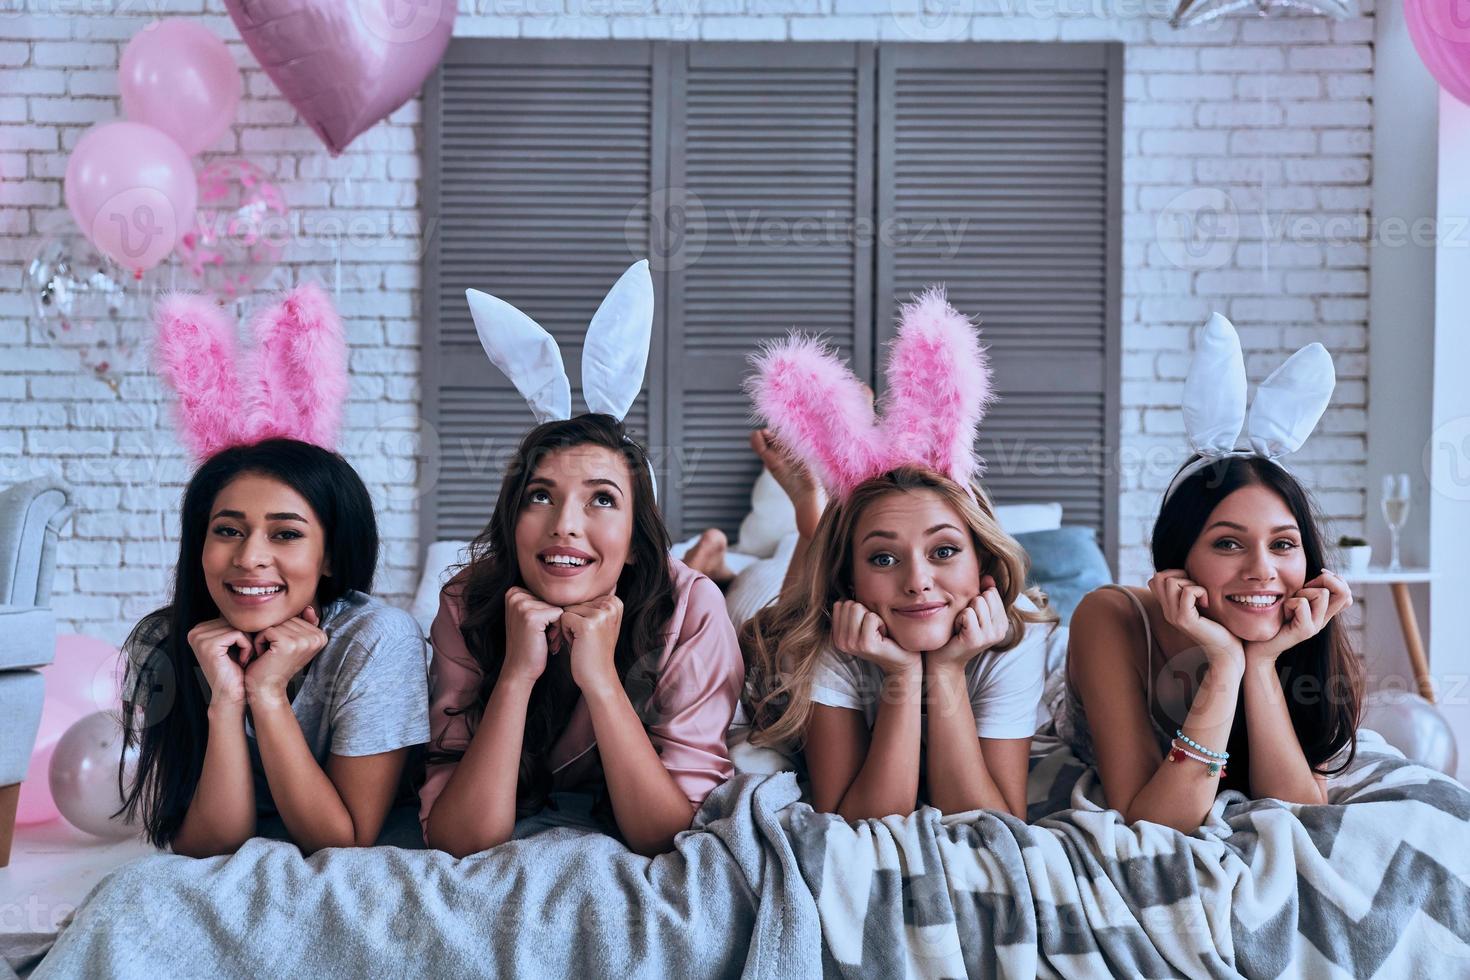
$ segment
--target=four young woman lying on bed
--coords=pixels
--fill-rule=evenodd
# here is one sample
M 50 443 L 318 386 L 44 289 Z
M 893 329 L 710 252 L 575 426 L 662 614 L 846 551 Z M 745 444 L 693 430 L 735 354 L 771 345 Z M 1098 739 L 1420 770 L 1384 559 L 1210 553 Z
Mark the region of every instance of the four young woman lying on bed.
M 467 564 L 444 586 L 428 672 L 413 619 L 368 596 L 377 555 L 370 500 L 355 472 L 330 447 L 336 426 L 323 400 L 342 335 L 334 314 L 299 315 L 301 290 L 258 326 L 265 352 L 272 330 L 317 331 L 309 365 L 275 364 L 277 375 L 216 391 L 177 364 L 229 357 L 223 326 L 202 306 L 177 305 L 159 317 L 165 374 L 180 392 L 182 430 L 203 462 L 185 492 L 174 602 L 140 622 L 130 639 L 130 740 L 142 749 L 127 801 L 155 844 L 193 855 L 230 853 L 256 832 L 258 815 L 274 812 L 302 850 L 373 843 L 395 799 L 411 747 L 427 743 L 427 769 L 419 793 L 424 841 L 460 857 L 557 825 L 601 828 L 644 855 L 669 851 L 706 796 L 734 773 L 724 737 L 744 694 L 756 742 L 801 755 L 814 808 L 852 819 L 910 813 L 925 802 L 947 813 L 986 808 L 1025 818 L 1028 752 L 1043 684 L 1045 642 L 1057 619 L 1027 580 L 1026 554 L 995 520 L 972 449 L 990 394 L 988 369 L 973 326 L 932 291 L 904 310 L 880 407 L 830 351 L 799 337 L 762 351 L 749 389 L 771 439 L 826 505 L 801 522 L 802 538 L 781 596 L 736 633 L 715 584 L 670 557 L 648 456 L 621 423 L 641 385 L 652 316 L 652 285 L 642 262 L 621 278 L 594 317 L 583 352 L 583 391 L 592 412 L 574 417 L 557 344 L 527 316 L 489 295 L 470 293 L 485 350 L 528 400 L 540 423 L 522 440 Z M 1249 414 L 1250 450 L 1234 450 L 1246 418 L 1244 373 L 1233 328 L 1218 316 L 1204 329 L 1184 400 L 1193 455 L 1167 491 L 1152 540 L 1156 573 L 1146 589 L 1105 586 L 1077 608 L 1055 718 L 1057 733 L 1099 771 L 1108 803 L 1126 817 L 1195 831 L 1222 787 L 1299 804 L 1325 802 L 1324 779 L 1353 752 L 1362 679 L 1337 615 L 1353 601 L 1344 583 L 1326 568 L 1321 533 L 1301 484 L 1277 461 L 1309 435 L 1331 392 L 1331 359 L 1314 344 L 1264 383 Z M 222 428 L 205 403 L 230 395 L 275 406 L 254 429 Z

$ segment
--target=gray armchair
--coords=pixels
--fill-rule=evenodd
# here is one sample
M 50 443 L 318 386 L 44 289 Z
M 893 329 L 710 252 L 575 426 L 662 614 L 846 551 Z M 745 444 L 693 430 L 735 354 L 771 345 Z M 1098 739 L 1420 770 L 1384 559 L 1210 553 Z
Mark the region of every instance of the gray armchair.
M 49 607 L 59 533 L 72 514 L 69 488 L 52 477 L 39 477 L 0 492 L 0 868 L 9 864 L 20 785 L 26 774 L 39 723 L 44 693 L 43 679 L 36 669 L 53 661 L 55 640 L 55 619 Z

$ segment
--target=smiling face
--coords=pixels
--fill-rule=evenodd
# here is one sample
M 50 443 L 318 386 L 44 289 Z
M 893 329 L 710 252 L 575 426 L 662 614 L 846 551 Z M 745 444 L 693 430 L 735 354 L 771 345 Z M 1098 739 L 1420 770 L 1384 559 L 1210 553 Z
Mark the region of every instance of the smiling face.
M 624 456 L 601 446 L 585 445 L 552 452 L 541 459 L 527 485 L 515 528 L 515 545 L 518 565 L 525 586 L 543 602 L 564 607 L 612 593 L 630 554 L 633 529 L 632 478 Z
M 908 651 L 932 651 L 944 645 L 952 636 L 954 623 L 962 608 L 979 594 L 982 558 L 961 517 L 940 495 L 929 489 L 889 493 L 870 504 L 856 522 L 852 560 L 853 597 L 881 618 L 892 640 Z
M 288 485 L 269 477 L 245 473 L 226 485 L 214 499 L 201 560 L 208 590 L 226 622 L 243 632 L 255 633 L 296 617 L 315 601 L 319 582 L 330 570 L 325 553 L 325 530 L 307 501 Z
M 1214 508 L 1186 560 L 1185 573 L 1208 592 L 1208 607 L 1203 613 L 1246 642 L 1273 639 L 1284 623 L 1284 600 L 1302 588 L 1308 570 L 1298 523 L 1282 496 L 1262 485 L 1248 485 L 1229 494 Z

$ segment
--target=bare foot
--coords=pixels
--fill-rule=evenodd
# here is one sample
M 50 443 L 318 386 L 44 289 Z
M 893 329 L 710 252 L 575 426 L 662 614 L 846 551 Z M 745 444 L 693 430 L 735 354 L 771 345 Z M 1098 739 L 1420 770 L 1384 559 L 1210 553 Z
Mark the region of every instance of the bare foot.
M 793 503 L 798 532 L 805 538 L 812 539 L 827 501 L 823 488 L 804 464 L 790 455 L 768 429 L 758 429 L 751 432 L 750 445 Z
M 734 579 L 734 573 L 727 567 L 726 558 L 728 544 L 726 535 L 717 528 L 709 528 L 704 531 L 694 546 L 685 555 L 683 562 L 691 568 L 704 574 L 722 588 Z

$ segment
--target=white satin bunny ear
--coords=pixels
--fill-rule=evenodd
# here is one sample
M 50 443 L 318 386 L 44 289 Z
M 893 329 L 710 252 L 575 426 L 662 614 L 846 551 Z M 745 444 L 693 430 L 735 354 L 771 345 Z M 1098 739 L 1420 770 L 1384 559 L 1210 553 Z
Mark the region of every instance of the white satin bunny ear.
M 608 292 L 589 324 L 582 355 L 583 396 L 591 412 L 607 414 L 622 421 L 642 389 L 651 337 L 654 309 L 654 288 L 646 258 L 630 266 Z
M 538 423 L 571 418 L 570 385 L 557 342 L 547 331 L 519 309 L 492 295 L 469 288 L 466 296 L 480 341 L 489 358 L 513 383 L 532 409 Z
M 1335 385 L 1335 372 L 1331 356 L 1321 343 L 1313 343 L 1297 351 L 1259 386 L 1250 407 L 1248 435 L 1251 446 L 1256 453 L 1272 459 L 1295 452 L 1309 437 L 1329 404 Z
M 1184 386 L 1182 407 L 1187 438 L 1193 451 L 1204 456 L 1220 456 L 1232 452 L 1246 420 L 1247 379 L 1239 337 L 1231 322 L 1219 313 L 1213 313 L 1198 335 L 1193 356 Z

